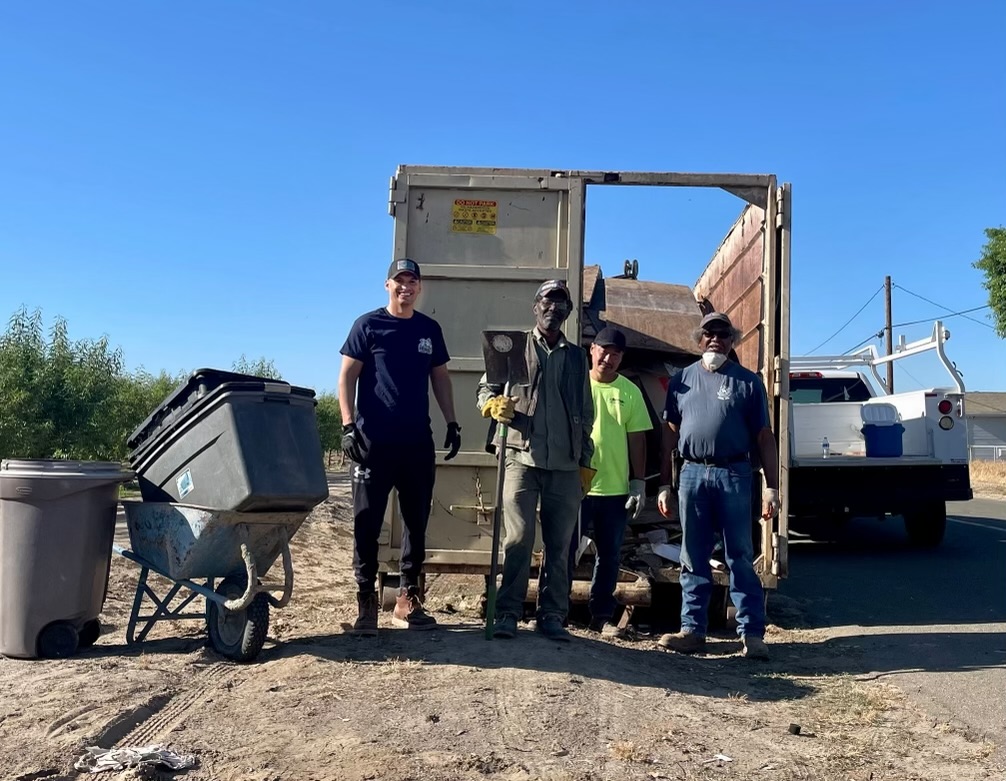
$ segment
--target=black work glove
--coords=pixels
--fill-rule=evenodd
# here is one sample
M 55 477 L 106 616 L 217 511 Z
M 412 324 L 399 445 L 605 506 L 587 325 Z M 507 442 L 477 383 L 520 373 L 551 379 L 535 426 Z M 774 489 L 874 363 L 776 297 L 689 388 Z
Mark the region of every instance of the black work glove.
M 445 457 L 445 461 L 450 460 L 456 456 L 461 446 L 461 435 L 460 437 L 461 428 L 457 422 L 450 422 L 447 426 L 447 431 L 444 444 L 444 448 L 449 448 L 449 452 Z
M 360 433 L 357 430 L 355 424 L 350 423 L 343 426 L 342 441 L 342 449 L 343 453 L 356 463 L 363 463 L 364 459 L 362 442 Z

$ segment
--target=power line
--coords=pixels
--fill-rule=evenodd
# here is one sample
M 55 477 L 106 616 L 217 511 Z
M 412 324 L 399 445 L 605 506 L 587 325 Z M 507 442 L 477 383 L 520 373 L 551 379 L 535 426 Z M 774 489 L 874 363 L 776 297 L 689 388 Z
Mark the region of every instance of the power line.
M 968 313 L 990 308 L 990 305 L 985 305 L 964 310 L 950 314 L 941 316 L 943 319 L 958 316 L 963 316 Z M 920 320 L 912 321 L 892 325 L 892 328 L 902 327 L 921 323 L 932 322 L 934 318 L 928 318 Z M 974 321 L 992 329 L 991 325 L 976 320 Z M 972 317 L 966 319 L 974 320 Z
M 988 307 L 987 305 L 983 307 L 978 307 L 960 312 L 955 312 L 950 308 L 938 303 L 907 289 L 902 286 L 895 283 L 893 286 L 917 298 L 940 308 L 948 312 L 953 312 L 953 315 L 960 315 L 971 321 L 994 330 L 991 325 L 975 318 L 966 317 L 966 312 L 976 311 Z
M 884 286 L 880 286 L 865 304 L 834 333 L 821 343 L 808 352 L 812 354 L 836 337 L 840 333 L 859 316 L 884 288 Z
M 849 354 L 855 351 L 876 339 L 880 339 L 884 333 L 884 328 L 882 328 L 877 332 L 872 334 L 852 347 L 840 354 L 844 355 Z

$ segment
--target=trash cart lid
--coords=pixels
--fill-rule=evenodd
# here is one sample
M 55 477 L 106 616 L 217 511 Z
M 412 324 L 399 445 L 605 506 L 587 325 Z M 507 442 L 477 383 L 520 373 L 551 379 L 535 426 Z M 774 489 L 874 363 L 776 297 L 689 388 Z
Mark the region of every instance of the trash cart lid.
M 20 478 L 29 477 L 71 479 L 77 477 L 90 479 L 107 477 L 124 481 L 131 480 L 135 473 L 116 462 L 49 459 L 5 459 L 0 462 L 0 479 L 16 477 Z

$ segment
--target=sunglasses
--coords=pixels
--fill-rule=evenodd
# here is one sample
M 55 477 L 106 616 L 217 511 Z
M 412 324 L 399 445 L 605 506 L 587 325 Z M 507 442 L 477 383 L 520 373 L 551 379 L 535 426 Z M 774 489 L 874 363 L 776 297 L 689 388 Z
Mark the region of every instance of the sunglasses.
M 710 339 L 714 337 L 717 337 L 721 339 L 728 339 L 732 338 L 732 331 L 716 329 L 714 330 L 703 330 L 702 333 L 703 337 Z

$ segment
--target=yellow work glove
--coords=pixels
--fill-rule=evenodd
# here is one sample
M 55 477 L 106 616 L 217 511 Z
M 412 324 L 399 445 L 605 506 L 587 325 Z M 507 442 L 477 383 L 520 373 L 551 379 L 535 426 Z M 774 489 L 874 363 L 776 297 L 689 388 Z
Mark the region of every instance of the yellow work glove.
M 514 417 L 516 397 L 508 397 L 500 395 L 489 398 L 482 407 L 481 411 L 482 417 L 491 418 L 500 423 L 508 425 L 512 422 Z
M 582 496 L 586 496 L 590 490 L 594 476 L 597 474 L 597 470 L 587 467 L 583 467 L 581 466 L 579 471 Z

